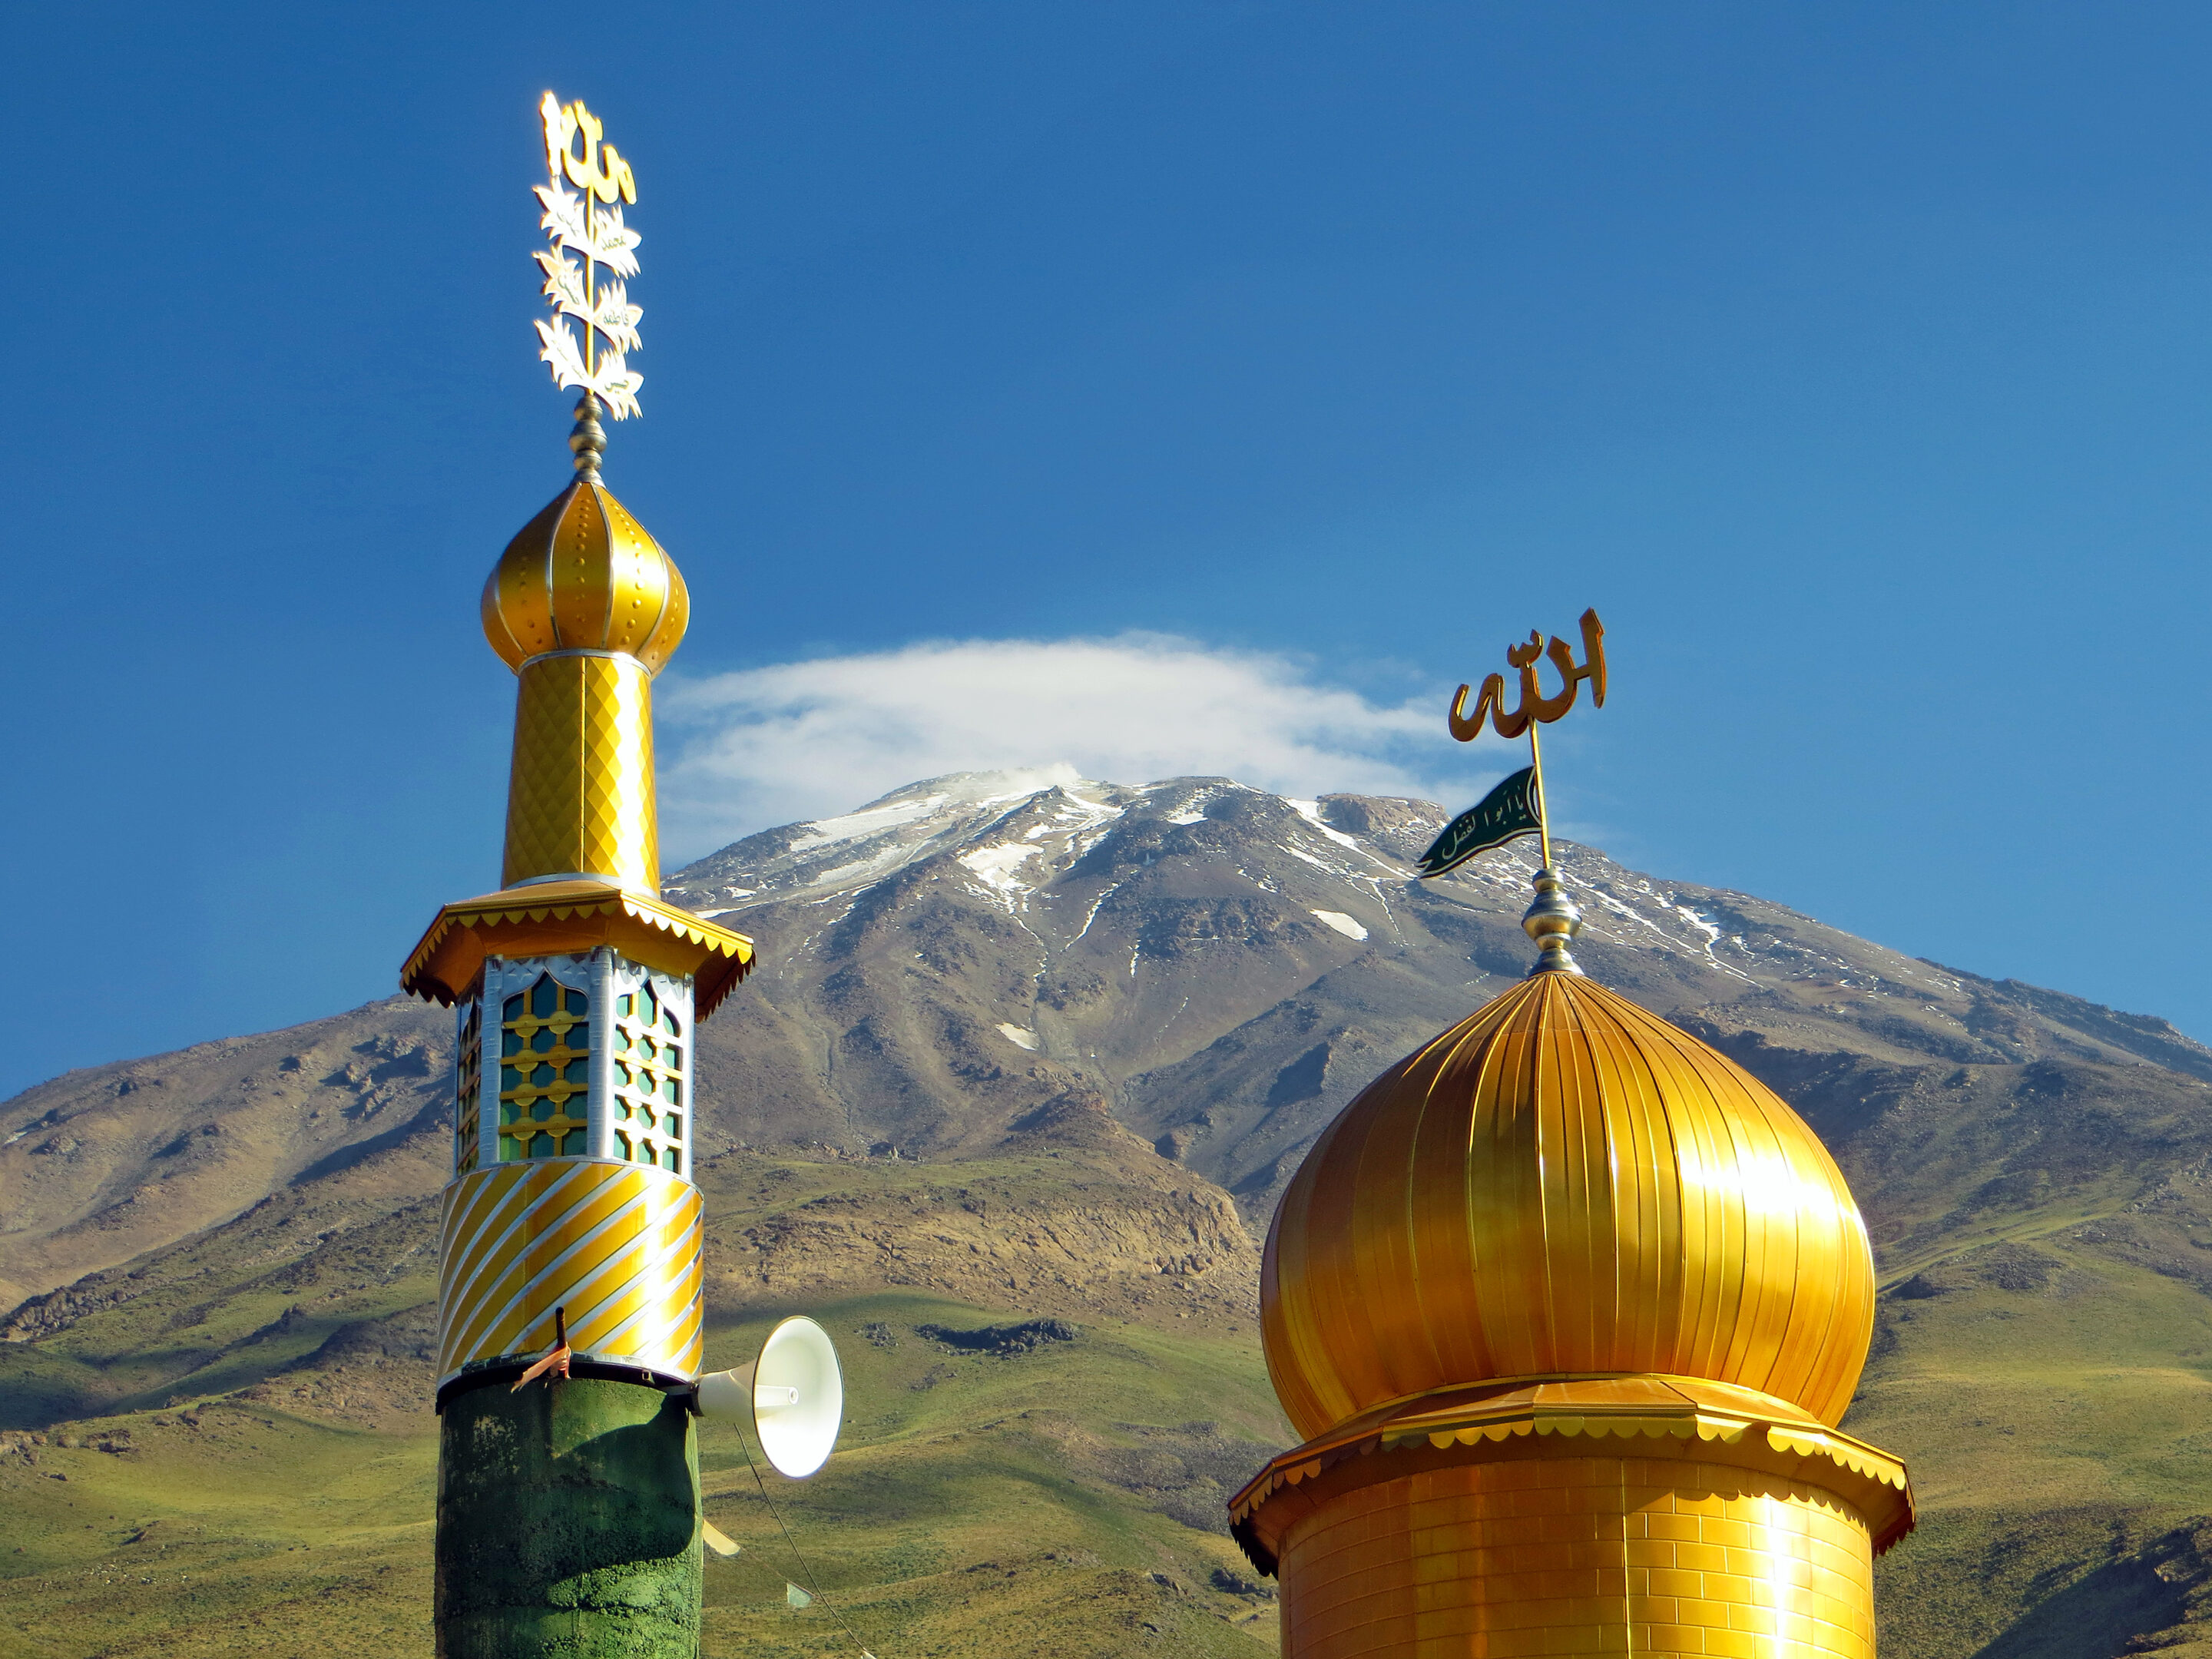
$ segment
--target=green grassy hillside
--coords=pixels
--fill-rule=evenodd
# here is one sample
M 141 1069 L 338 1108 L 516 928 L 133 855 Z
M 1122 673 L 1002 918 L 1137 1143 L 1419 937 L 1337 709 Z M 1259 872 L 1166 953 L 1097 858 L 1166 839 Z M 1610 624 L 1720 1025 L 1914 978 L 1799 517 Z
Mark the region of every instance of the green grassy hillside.
M 853 1407 L 843 1446 L 824 1474 L 801 1485 L 767 1473 L 764 1482 L 807 1564 L 794 1559 L 732 1427 L 703 1423 L 700 1447 L 708 1515 L 743 1550 L 708 1563 L 708 1653 L 831 1652 L 848 1644 L 822 1605 L 796 1613 L 784 1604 L 787 1581 L 814 1583 L 878 1654 L 1117 1652 L 1158 1635 L 1183 1652 L 1257 1652 L 1272 1638 L 1273 1610 L 1224 1534 L 1186 1523 L 1218 1516 L 1224 1498 L 1279 1443 L 1279 1420 L 1250 1341 L 1166 1334 L 1129 1322 L 1085 1326 L 1026 1353 L 968 1352 L 926 1339 L 917 1327 L 971 1328 L 1006 1319 L 1006 1311 L 890 1291 L 813 1310 L 841 1339 Z M 133 1412 L 58 1425 L 43 1444 L 0 1456 L 0 1548 L 9 1576 L 0 1650 L 30 1656 L 373 1653 L 427 1644 L 435 1434 L 428 1413 L 387 1427 L 347 1426 L 320 1412 L 270 1404 L 267 1388 L 173 1409 Z M 717 1326 L 714 1347 L 734 1357 L 766 1332 L 763 1319 Z
M 1273 1639 L 1274 1605 L 1224 1534 L 1223 1502 L 1287 1437 L 1256 1350 L 1252 1246 L 1228 1205 L 1078 1101 L 1013 1139 L 1004 1157 L 952 1165 L 791 1160 L 732 1153 L 701 1170 L 711 1206 L 710 1361 L 738 1363 L 783 1313 L 804 1308 L 834 1331 L 848 1368 L 848 1421 L 838 1456 L 814 1481 L 756 1480 L 732 1427 L 700 1425 L 708 1516 L 744 1549 L 708 1563 L 707 1652 L 835 1652 L 852 1645 L 827 1610 L 833 1603 L 881 1659 L 908 1654 L 1121 1652 L 1163 1640 L 1186 1652 L 1261 1652 Z M 0 1652 L 36 1656 L 366 1654 L 427 1646 L 436 1436 L 430 1405 L 431 1205 L 417 1203 L 364 1224 L 327 1230 L 311 1188 L 103 1279 L 45 1334 L 0 1346 Z M 943 1335 L 1037 1321 L 1050 1322 L 1026 1341 L 966 1346 Z M 826 1593 L 804 1612 L 785 1602 L 794 1579 Z M 764 1484 L 806 1565 L 761 1495 Z
M 765 1480 L 812 1571 L 798 1565 L 727 1425 L 701 1425 L 708 1515 L 744 1549 L 708 1567 L 708 1653 L 837 1651 L 848 1643 L 823 1607 L 790 1610 L 786 1581 L 815 1582 L 878 1656 L 1261 1650 L 1273 1639 L 1274 1605 L 1219 1529 L 1222 1499 L 1288 1435 L 1267 1389 L 1249 1305 L 1250 1255 L 1179 1277 L 1160 1248 L 1192 1234 L 1188 1176 L 1107 1131 L 957 1165 L 728 1156 L 705 1171 L 720 1273 L 711 1298 L 710 1358 L 734 1363 L 782 1313 L 803 1307 L 830 1324 L 848 1363 L 850 1416 L 840 1455 L 813 1483 Z M 61 1659 L 96 1655 L 368 1654 L 426 1644 L 435 1428 L 428 1410 L 428 1208 L 418 1204 L 356 1228 L 317 1229 L 312 1192 L 293 1194 L 128 1270 L 58 1330 L 0 1347 L 11 1431 L 0 1434 L 0 1651 Z M 1923 1521 L 1879 1569 L 1884 1651 L 1919 1659 L 2095 1659 L 2202 1640 L 2198 1600 L 2212 1580 L 2193 1518 L 2212 1507 L 2212 1304 L 2200 1287 L 2212 1235 L 2173 1194 L 2083 1164 L 2079 1182 L 2036 1187 L 2042 1201 L 1961 1209 L 1955 1181 L 1912 1176 L 1949 1208 L 1947 1230 L 1876 1212 L 1894 1237 L 1873 1361 L 1849 1425 L 1911 1461 Z M 932 1336 L 1047 1316 L 1078 1333 L 1012 1352 L 969 1349 Z M 1058 1245 L 1082 1228 L 1088 1273 L 1071 1274 Z
M 2160 1644 L 2159 1632 L 2195 1644 L 2189 1591 L 2203 1572 L 2195 1556 L 2193 1521 L 2212 1507 L 2212 1304 L 2186 1281 L 2084 1248 L 2079 1225 L 1967 1252 L 1897 1283 L 1884 1300 L 1876 1355 L 1847 1426 L 1909 1457 L 1923 1520 L 1917 1531 L 1880 1565 L 1884 1650 L 1942 1659 L 1985 1654 L 1991 1659 L 2097 1659 Z

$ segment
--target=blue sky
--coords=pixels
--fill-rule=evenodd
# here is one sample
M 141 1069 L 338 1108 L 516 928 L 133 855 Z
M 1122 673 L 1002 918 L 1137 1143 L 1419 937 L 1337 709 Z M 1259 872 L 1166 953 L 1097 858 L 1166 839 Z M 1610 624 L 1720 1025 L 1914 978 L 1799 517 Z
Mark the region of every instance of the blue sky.
M 64 1069 L 315 1016 L 381 994 L 437 902 L 495 885 L 512 681 L 477 633 L 475 595 L 492 558 L 563 478 L 567 406 L 534 359 L 538 94 L 586 97 L 639 172 L 646 418 L 614 429 L 608 480 L 685 569 L 695 626 L 663 686 L 672 755 L 709 752 L 763 685 L 836 685 L 842 709 L 880 707 L 900 666 L 1007 663 L 1035 686 L 1111 665 L 1247 676 L 1249 703 L 1158 750 L 1170 760 L 1304 789 L 1409 780 L 1450 794 L 1503 769 L 1503 744 L 1461 750 L 1442 733 L 1441 695 L 1534 625 L 1563 632 L 1593 603 L 1607 622 L 1613 699 L 1554 731 L 1554 811 L 1640 868 L 1762 894 L 1916 955 L 2065 988 L 2211 1036 L 2202 647 L 2212 417 L 2212 12 L 2184 6 L 629 6 L 562 20 L 520 7 L 46 8 L 11 23 L 18 191 L 7 544 L 19 618 L 6 655 L 13 914 L 0 1091 Z M 830 745 L 817 774 L 791 746 L 684 795 L 672 852 L 688 857 L 776 818 L 849 807 L 897 762 Z M 1159 748 L 1096 696 L 1067 698 L 1066 732 L 951 722 L 915 752 L 946 763 L 1137 765 Z M 1405 708 L 1437 709 L 1433 740 L 1407 736 Z M 1285 760 L 1283 726 L 1328 728 Z

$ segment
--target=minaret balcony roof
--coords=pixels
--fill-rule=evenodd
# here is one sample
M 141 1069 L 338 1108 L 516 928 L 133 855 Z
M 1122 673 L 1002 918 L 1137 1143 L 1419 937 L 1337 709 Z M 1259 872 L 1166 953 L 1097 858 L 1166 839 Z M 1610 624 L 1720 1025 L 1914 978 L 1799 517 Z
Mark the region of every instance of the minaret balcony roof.
M 755 956 L 750 939 L 658 899 L 605 882 L 576 879 L 527 884 L 444 906 L 406 961 L 400 980 L 403 991 L 449 1006 L 468 994 L 487 957 L 514 958 L 585 953 L 603 945 L 648 968 L 694 980 L 695 1018 L 704 1019 L 750 970 Z

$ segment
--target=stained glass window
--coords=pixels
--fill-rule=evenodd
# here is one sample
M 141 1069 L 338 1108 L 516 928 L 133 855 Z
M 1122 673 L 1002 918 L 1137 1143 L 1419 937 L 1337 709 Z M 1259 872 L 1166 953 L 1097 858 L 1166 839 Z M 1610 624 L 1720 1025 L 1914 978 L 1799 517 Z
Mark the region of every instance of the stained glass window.
M 683 1118 L 670 1109 L 684 1105 L 684 1053 L 675 1040 L 684 1034 L 677 1010 L 659 996 L 648 981 L 635 992 L 618 999 L 611 1042 L 621 1059 L 616 1065 L 616 1116 L 635 1127 L 633 1134 L 617 1146 L 616 1156 L 681 1173 Z
M 581 1154 L 586 1150 L 590 1031 L 588 997 L 544 974 L 525 994 L 507 997 L 502 1005 L 502 1059 L 528 1058 L 530 1066 L 501 1065 L 500 1154 L 502 1160 Z

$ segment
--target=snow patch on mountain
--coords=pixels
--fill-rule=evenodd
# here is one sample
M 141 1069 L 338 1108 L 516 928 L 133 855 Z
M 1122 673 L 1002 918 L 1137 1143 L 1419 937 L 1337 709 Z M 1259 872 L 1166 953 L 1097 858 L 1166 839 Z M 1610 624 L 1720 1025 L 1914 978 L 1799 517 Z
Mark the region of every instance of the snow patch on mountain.
M 1413 920 L 1424 904 L 1438 901 L 1516 918 L 1529 901 L 1534 845 L 1519 842 L 1433 882 L 1418 879 L 1413 860 L 1447 815 L 1434 804 L 1350 796 L 1278 797 L 1222 777 L 1169 779 L 1133 787 L 1077 777 L 1068 767 L 1048 766 L 927 778 L 838 816 L 765 831 L 726 848 L 678 873 L 666 889 L 670 901 L 744 929 L 745 915 L 787 899 L 848 901 L 883 884 L 949 875 L 1037 939 L 1040 975 L 1068 954 L 1094 949 L 1111 909 L 1165 860 L 1227 861 L 1241 890 L 1256 899 L 1293 905 L 1346 937 L 1372 945 L 1378 936 L 1343 907 L 1345 888 L 1389 917 L 1384 947 L 1401 951 L 1427 929 Z M 1622 869 L 1594 850 L 1560 842 L 1554 846 L 1565 886 L 1585 911 L 1584 943 L 1656 955 L 1747 986 L 1815 980 L 1853 994 L 1886 984 L 1955 997 L 1956 982 L 1895 952 L 1874 949 L 1882 965 L 1871 974 L 1867 951 L 1814 944 L 1829 931 L 1766 905 L 1703 890 L 1683 890 Z M 1130 975 L 1154 951 L 1115 926 L 1114 941 Z M 1204 933 L 1178 944 L 1185 955 L 1229 948 Z M 807 948 L 826 948 L 827 933 L 810 933 Z
M 893 829 L 926 817 L 948 797 L 934 793 L 917 799 L 865 809 L 830 819 L 815 821 L 803 826 L 809 833 L 792 843 L 787 850 L 793 855 L 826 845 Z
M 1030 884 L 1019 880 L 1013 872 L 1025 861 L 1038 855 L 1042 849 L 1033 843 L 1012 843 L 975 848 L 957 855 L 957 862 L 980 878 L 988 886 L 1000 894 L 1030 890 Z
M 1285 798 L 1285 803 L 1307 821 L 1310 827 L 1336 843 L 1350 850 L 1364 854 L 1366 850 L 1352 836 L 1328 825 L 1320 816 L 1320 803 L 1316 800 L 1304 800 Z

